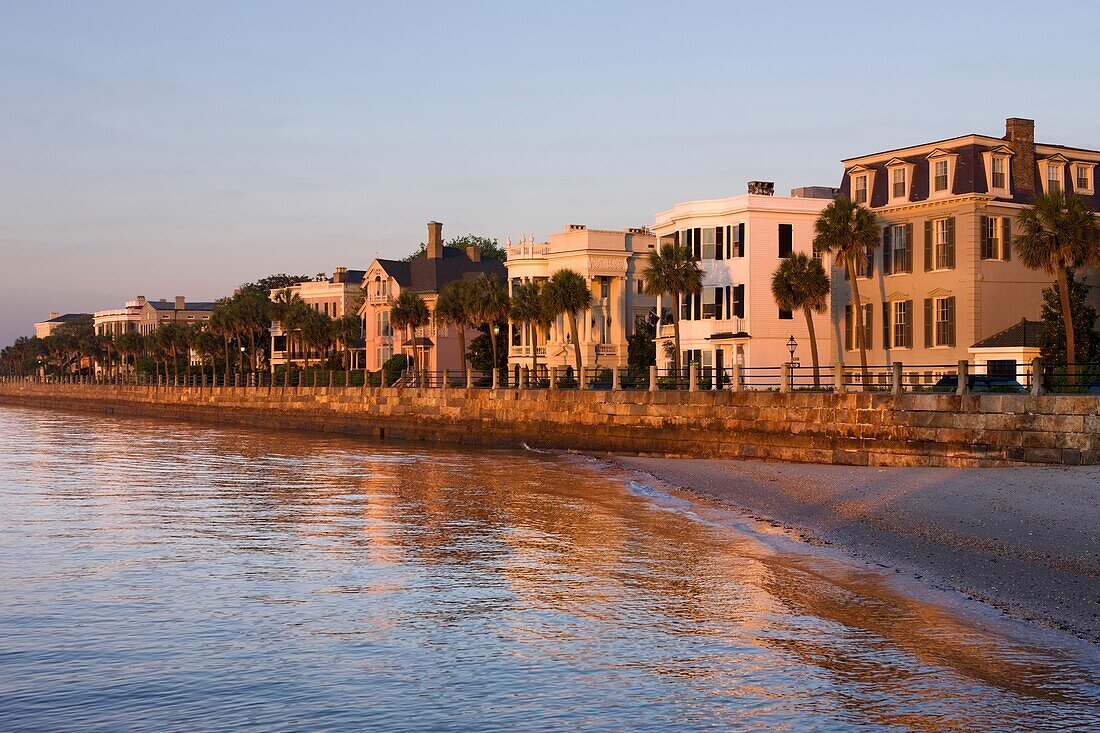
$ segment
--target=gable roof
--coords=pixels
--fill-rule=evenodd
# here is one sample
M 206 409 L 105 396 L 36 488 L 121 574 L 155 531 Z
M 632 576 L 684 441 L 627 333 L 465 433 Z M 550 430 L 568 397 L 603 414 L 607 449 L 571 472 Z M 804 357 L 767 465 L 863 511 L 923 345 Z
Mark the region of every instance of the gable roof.
M 974 344 L 971 348 L 1040 348 L 1039 339 L 1043 326 L 1042 322 L 1023 319 L 1018 323 Z
M 485 259 L 478 262 L 472 261 L 462 249 L 451 247 L 443 247 L 443 258 L 428 258 L 426 253 L 422 253 L 408 262 L 392 260 L 377 260 L 380 266 L 403 288 L 419 293 L 438 293 L 445 285 L 456 280 L 473 279 L 485 274 L 504 280 L 506 276 L 506 270 L 502 261 L 494 259 Z

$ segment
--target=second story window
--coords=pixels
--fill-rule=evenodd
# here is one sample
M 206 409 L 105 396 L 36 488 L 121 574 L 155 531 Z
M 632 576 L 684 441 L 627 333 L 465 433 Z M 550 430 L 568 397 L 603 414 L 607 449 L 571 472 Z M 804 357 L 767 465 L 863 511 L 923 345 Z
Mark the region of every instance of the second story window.
M 854 192 L 854 203 L 866 205 L 868 202 L 868 175 L 860 175 L 855 177 Z
M 377 314 L 377 333 L 379 337 L 392 337 L 392 329 L 390 321 L 390 315 L 389 311 L 382 311 Z
M 1006 189 L 1005 157 L 1001 156 L 992 156 L 991 163 L 992 188 L 999 189 Z
M 1075 189 L 1080 192 L 1091 192 L 1093 188 L 1091 178 L 1091 167 L 1083 164 L 1079 164 L 1075 166 Z
M 905 198 L 907 193 L 906 169 L 902 167 L 894 168 L 891 175 L 892 185 L 892 196 L 895 198 Z
M 934 162 L 934 171 L 933 190 L 936 192 L 943 192 L 948 190 L 948 160 L 939 160 Z
M 700 230 L 702 243 L 701 248 L 701 259 L 706 260 L 714 260 L 716 257 L 716 230 L 712 227 L 707 227 Z
M 925 264 L 925 271 L 945 269 L 953 269 L 955 265 L 954 217 L 945 218 L 927 221 L 925 225 Z
M 883 271 L 886 275 L 912 272 L 912 224 L 900 224 L 885 227 L 883 233 L 884 237 L 883 246 Z

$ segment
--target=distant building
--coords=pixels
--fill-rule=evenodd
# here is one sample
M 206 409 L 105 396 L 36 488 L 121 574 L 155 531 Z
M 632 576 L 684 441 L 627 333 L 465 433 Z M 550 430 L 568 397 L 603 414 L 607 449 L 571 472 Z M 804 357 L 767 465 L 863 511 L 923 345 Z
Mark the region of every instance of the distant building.
M 580 274 L 591 289 L 593 305 L 578 318 L 578 332 L 584 367 L 626 366 L 628 359 L 627 341 L 639 322 L 648 319 L 655 306 L 655 299 L 642 293 L 641 271 L 649 254 L 656 246 L 656 237 L 647 229 L 606 230 L 590 229 L 583 225 L 570 225 L 565 231 L 552 234 L 547 242 L 537 243 L 523 238 L 518 245 L 508 245 L 506 263 L 510 293 L 523 283 L 544 282 L 557 271 L 568 268 Z M 519 324 L 509 324 L 509 365 L 531 368 L 537 360 L 540 371 L 556 366 L 563 367 L 576 364 L 567 318 L 559 315 L 547 330 L 539 329 L 533 340 Z
M 329 278 L 302 282 L 288 287 L 271 290 L 271 299 L 297 297 L 309 307 L 335 320 L 349 314 L 356 314 L 362 299 L 362 286 L 365 270 L 350 270 L 345 267 L 336 267 Z M 270 327 L 272 367 L 292 361 L 296 362 L 305 360 L 302 350 L 293 337 L 289 338 L 281 323 L 275 321 Z
M 138 331 L 142 311 L 146 302 L 146 298 L 139 295 L 133 300 L 125 302 L 124 308 L 98 311 L 93 314 L 95 332 L 97 335 L 108 336 L 115 338 L 127 332 Z
M 480 252 L 475 246 L 464 249 L 443 246 L 441 222 L 429 222 L 426 250 L 409 261 L 376 259 L 367 270 L 363 280 L 364 300 L 359 312 L 364 325 L 366 368 L 377 371 L 394 353 L 403 353 L 413 358 L 425 356 L 424 369 L 428 371 L 463 370 L 465 361 L 460 351 L 456 327 L 435 323 L 433 315 L 432 323 L 419 329 L 406 340 L 405 334 L 395 331 L 390 322 L 390 312 L 393 300 L 404 290 L 419 294 L 433 314 L 438 294 L 448 283 L 459 280 L 472 280 L 484 275 L 505 279 L 505 268 L 501 260 L 481 259 Z M 467 344 L 480 333 L 476 330 L 466 329 Z
M 175 323 L 179 325 L 187 325 L 209 321 L 215 308 L 215 302 L 187 302 L 183 296 L 177 296 L 171 301 L 163 299 L 155 301 L 147 300 L 140 306 L 138 322 L 138 330 L 142 335 L 147 336 L 159 328 L 170 323 Z
M 793 335 L 798 345 L 796 355 L 802 365 L 811 365 L 808 329 L 803 314 L 779 309 L 771 293 L 771 276 L 783 259 L 797 252 L 811 255 L 815 220 L 830 201 L 828 197 L 778 197 L 765 193 L 775 188 L 763 182 L 749 182 L 749 194 L 720 199 L 684 202 L 656 215 L 653 229 L 663 242 L 671 242 L 690 249 L 699 261 L 704 273 L 702 292 L 672 304 L 665 295 L 659 303 L 663 317 L 658 333 L 658 362 L 661 367 L 670 367 L 674 361 L 667 352 L 673 341 L 674 330 L 669 309 L 679 309 L 682 364 L 727 369 L 736 364 L 746 367 L 775 367 L 791 360 L 787 342 Z M 832 351 L 829 313 L 813 315 L 820 363 L 828 365 Z
M 53 312 L 47 320 L 40 322 L 34 324 L 36 338 L 45 338 L 51 335 L 60 326 L 67 323 L 90 315 L 85 313 L 75 313 L 61 314 L 57 312 Z
M 878 218 L 882 239 L 864 271 L 857 275 L 864 316 L 869 365 L 882 365 L 895 361 L 926 367 L 924 379 L 936 379 L 936 366 L 953 364 L 972 355 L 972 348 L 1028 318 L 1039 318 L 1043 291 L 1054 277 L 1022 266 L 1012 247 L 1019 211 L 1039 193 L 1065 189 L 1080 194 L 1095 209 L 1100 208 L 1096 179 L 1100 151 L 1035 142 L 1033 120 L 1010 117 L 1004 138 L 973 134 L 845 159 L 841 194 L 871 208 Z M 840 362 L 859 362 L 849 284 L 837 268 L 833 278 L 834 337 Z M 1097 285 L 1097 271 L 1078 273 L 1091 285 Z M 1094 301 L 1100 299 L 1100 288 L 1092 287 Z
M 976 372 L 1011 379 L 1021 376 L 1032 360 L 1040 356 L 1040 339 L 1044 324 L 1040 321 L 1031 321 L 1022 318 L 1021 321 L 972 345 L 968 350 L 970 362 L 974 365 Z

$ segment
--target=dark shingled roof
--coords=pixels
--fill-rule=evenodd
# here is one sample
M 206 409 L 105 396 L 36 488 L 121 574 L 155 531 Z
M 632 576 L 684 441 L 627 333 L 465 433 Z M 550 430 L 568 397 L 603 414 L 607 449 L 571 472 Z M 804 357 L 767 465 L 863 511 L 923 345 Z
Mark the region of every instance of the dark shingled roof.
M 474 263 L 463 250 L 451 247 L 443 247 L 443 258 L 430 259 L 423 253 L 408 262 L 392 260 L 377 260 L 383 269 L 398 282 L 401 288 L 420 293 L 438 293 L 445 285 L 456 280 L 475 279 L 484 273 L 502 280 L 506 279 L 506 270 L 502 261 L 494 259 L 486 259 Z
M 366 270 L 359 270 L 347 269 L 344 282 L 354 284 L 358 284 L 362 283 L 366 273 Z M 328 282 L 333 283 L 335 282 L 334 277 L 330 277 Z
M 1039 339 L 1043 324 L 1038 321 L 1030 321 L 1023 319 L 1018 323 L 974 344 L 972 348 L 1040 348 Z
M 43 322 L 48 323 L 63 323 L 73 321 L 86 316 L 91 316 L 91 314 L 81 313 L 67 313 Z
M 185 301 L 184 308 L 185 311 L 213 311 L 217 304 L 213 302 L 191 302 Z M 175 310 L 175 302 L 173 300 L 164 302 L 158 301 L 147 301 L 147 303 L 157 310 Z

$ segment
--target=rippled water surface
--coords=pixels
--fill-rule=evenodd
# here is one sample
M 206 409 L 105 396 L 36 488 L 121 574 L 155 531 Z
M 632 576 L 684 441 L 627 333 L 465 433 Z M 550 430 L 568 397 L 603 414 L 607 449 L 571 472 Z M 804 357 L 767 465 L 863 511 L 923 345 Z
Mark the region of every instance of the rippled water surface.
M 598 463 L 567 456 L 386 444 L 314 435 L 218 429 L 184 424 L 0 408 L 0 731 L 731 730 L 1047 731 L 1100 729 L 1100 665 L 1091 649 L 978 615 L 968 617 L 902 594 L 873 573 L 826 557 L 784 549 L 722 512 L 615 474 Z

